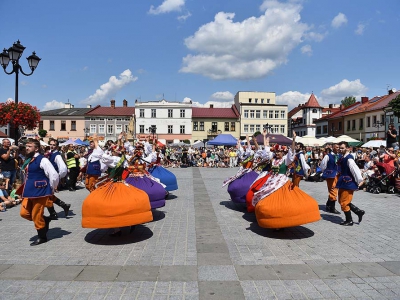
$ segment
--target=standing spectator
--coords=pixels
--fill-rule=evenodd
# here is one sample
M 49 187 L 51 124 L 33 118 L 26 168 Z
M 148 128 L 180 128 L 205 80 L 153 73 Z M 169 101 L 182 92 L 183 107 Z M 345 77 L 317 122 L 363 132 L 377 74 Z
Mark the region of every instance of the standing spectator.
M 79 172 L 79 155 L 75 152 L 74 147 L 71 143 L 66 154 L 66 163 L 67 165 L 69 178 L 68 183 L 69 187 L 69 191 L 75 191 L 76 189 L 76 185 L 77 179 Z
M 18 157 L 18 146 L 11 146 L 11 143 L 9 139 L 5 138 L 2 143 L 2 147 L 0 149 L 0 162 L 3 178 L 4 176 L 6 190 L 10 192 L 16 176 L 16 164 L 17 164 L 16 160 Z
M 387 148 L 392 147 L 396 150 L 399 148 L 397 140 L 397 132 L 395 128 L 393 123 L 391 123 L 386 134 L 386 146 Z

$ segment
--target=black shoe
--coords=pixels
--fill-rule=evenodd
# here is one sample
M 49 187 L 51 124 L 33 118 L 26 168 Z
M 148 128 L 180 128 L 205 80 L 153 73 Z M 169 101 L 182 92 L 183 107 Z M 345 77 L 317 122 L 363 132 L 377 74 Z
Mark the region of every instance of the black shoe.
M 71 204 L 65 204 L 63 207 L 65 214 L 65 218 L 67 218 L 69 211 L 69 210 L 71 206 Z
M 354 212 L 358 217 L 358 222 L 360 223 L 362 220 L 363 216 L 365 213 L 365 211 L 361 210 L 353 204 L 351 202 L 349 205 L 352 212 Z
M 348 212 L 344 212 L 346 219 L 346 220 L 340 223 L 340 225 L 345 226 L 353 226 L 353 222 L 351 214 L 351 211 L 346 211 Z
M 61 200 L 57 197 L 54 198 L 56 199 L 52 202 L 54 203 L 63 208 L 63 209 L 65 213 L 65 217 L 67 217 L 69 212 L 69 210 L 71 206 L 70 204 L 67 204 Z
M 328 199 L 326 203 L 326 212 L 330 212 L 330 200 Z
M 108 235 L 111 237 L 118 237 L 122 235 L 122 231 L 120 229 L 119 231 L 111 233 L 111 234 Z
M 34 246 L 42 244 L 47 242 L 48 241 L 47 238 L 38 238 L 38 239 L 31 243 L 30 246 Z
M 45 217 L 46 227 L 38 230 L 37 229 L 38 237 L 35 241 L 30 244 L 30 246 L 34 246 L 42 244 L 48 242 L 46 234 L 48 230 L 48 225 L 50 221 L 51 221 L 49 217 Z
M 338 210 L 337 211 L 335 207 L 336 201 L 329 201 L 331 202 L 330 205 L 330 213 L 337 214 L 341 214 Z
M 48 211 L 49 211 L 51 220 L 58 220 L 58 216 L 56 211 L 55 211 L 54 207 L 47 207 Z

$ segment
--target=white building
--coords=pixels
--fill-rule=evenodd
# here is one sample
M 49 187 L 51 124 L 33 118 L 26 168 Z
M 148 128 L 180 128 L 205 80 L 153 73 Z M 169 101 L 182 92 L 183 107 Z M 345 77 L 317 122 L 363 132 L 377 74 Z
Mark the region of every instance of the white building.
M 164 99 L 157 101 L 141 102 L 137 100 L 135 102 L 135 119 L 136 117 L 135 127 L 136 133 L 140 140 L 148 136 L 156 136 L 160 142 L 169 144 L 186 140 L 191 140 L 192 134 L 192 102 L 169 102 Z
M 258 131 L 263 132 L 263 126 L 267 124 L 269 125 L 269 132 L 282 134 L 286 136 L 287 134 L 287 117 L 288 109 L 287 105 L 276 105 L 276 97 L 274 92 L 237 92 L 234 99 L 235 105 L 240 114 L 240 136 L 244 136 L 247 134 L 251 135 Z

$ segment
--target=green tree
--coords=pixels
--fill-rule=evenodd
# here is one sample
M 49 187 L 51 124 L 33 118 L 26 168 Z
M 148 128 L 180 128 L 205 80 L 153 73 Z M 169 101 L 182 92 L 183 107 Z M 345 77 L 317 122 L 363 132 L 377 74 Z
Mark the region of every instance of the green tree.
M 391 100 L 388 106 L 390 106 L 392 108 L 393 112 L 396 117 L 400 118 L 400 95 L 397 96 L 397 97 Z
M 341 104 L 345 105 L 343 106 L 346 107 L 347 107 L 355 103 L 356 103 L 356 98 L 353 96 L 347 96 L 349 97 L 345 97 L 341 102 Z
M 47 133 L 47 130 L 42 129 L 38 131 L 39 136 L 43 138 L 46 137 Z

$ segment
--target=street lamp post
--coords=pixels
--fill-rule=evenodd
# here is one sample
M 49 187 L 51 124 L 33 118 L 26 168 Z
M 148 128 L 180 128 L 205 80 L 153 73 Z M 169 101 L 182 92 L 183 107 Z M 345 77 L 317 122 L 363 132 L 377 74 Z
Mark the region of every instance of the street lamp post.
M 263 127 L 266 131 L 267 129 L 267 133 L 271 133 L 270 132 L 273 127 L 274 126 L 270 125 L 268 123 L 263 126 Z
M 156 132 L 157 129 L 155 125 L 150 126 L 147 130 L 149 133 L 152 133 L 153 139 L 154 142 L 154 139 Z
M 25 73 L 20 65 L 19 61 L 25 48 L 19 40 L 13 44 L 13 46 L 8 49 L 4 49 L 2 53 L 0 53 L 0 63 L 3 68 L 4 72 L 9 75 L 15 73 L 15 103 L 18 104 L 18 92 L 19 72 L 26 76 L 32 75 L 37 67 L 41 59 L 42 58 L 37 57 L 35 51 L 27 58 L 29 67 L 31 71 L 30 73 Z M 15 139 L 18 143 L 18 128 L 19 127 L 15 126 Z M 9 73 L 6 69 L 11 60 L 12 65 L 12 69 Z
M 385 123 L 378 121 L 372 125 L 374 126 L 372 127 L 376 127 L 378 131 L 377 134 L 378 139 L 379 137 L 379 128 L 385 125 L 383 124 Z

